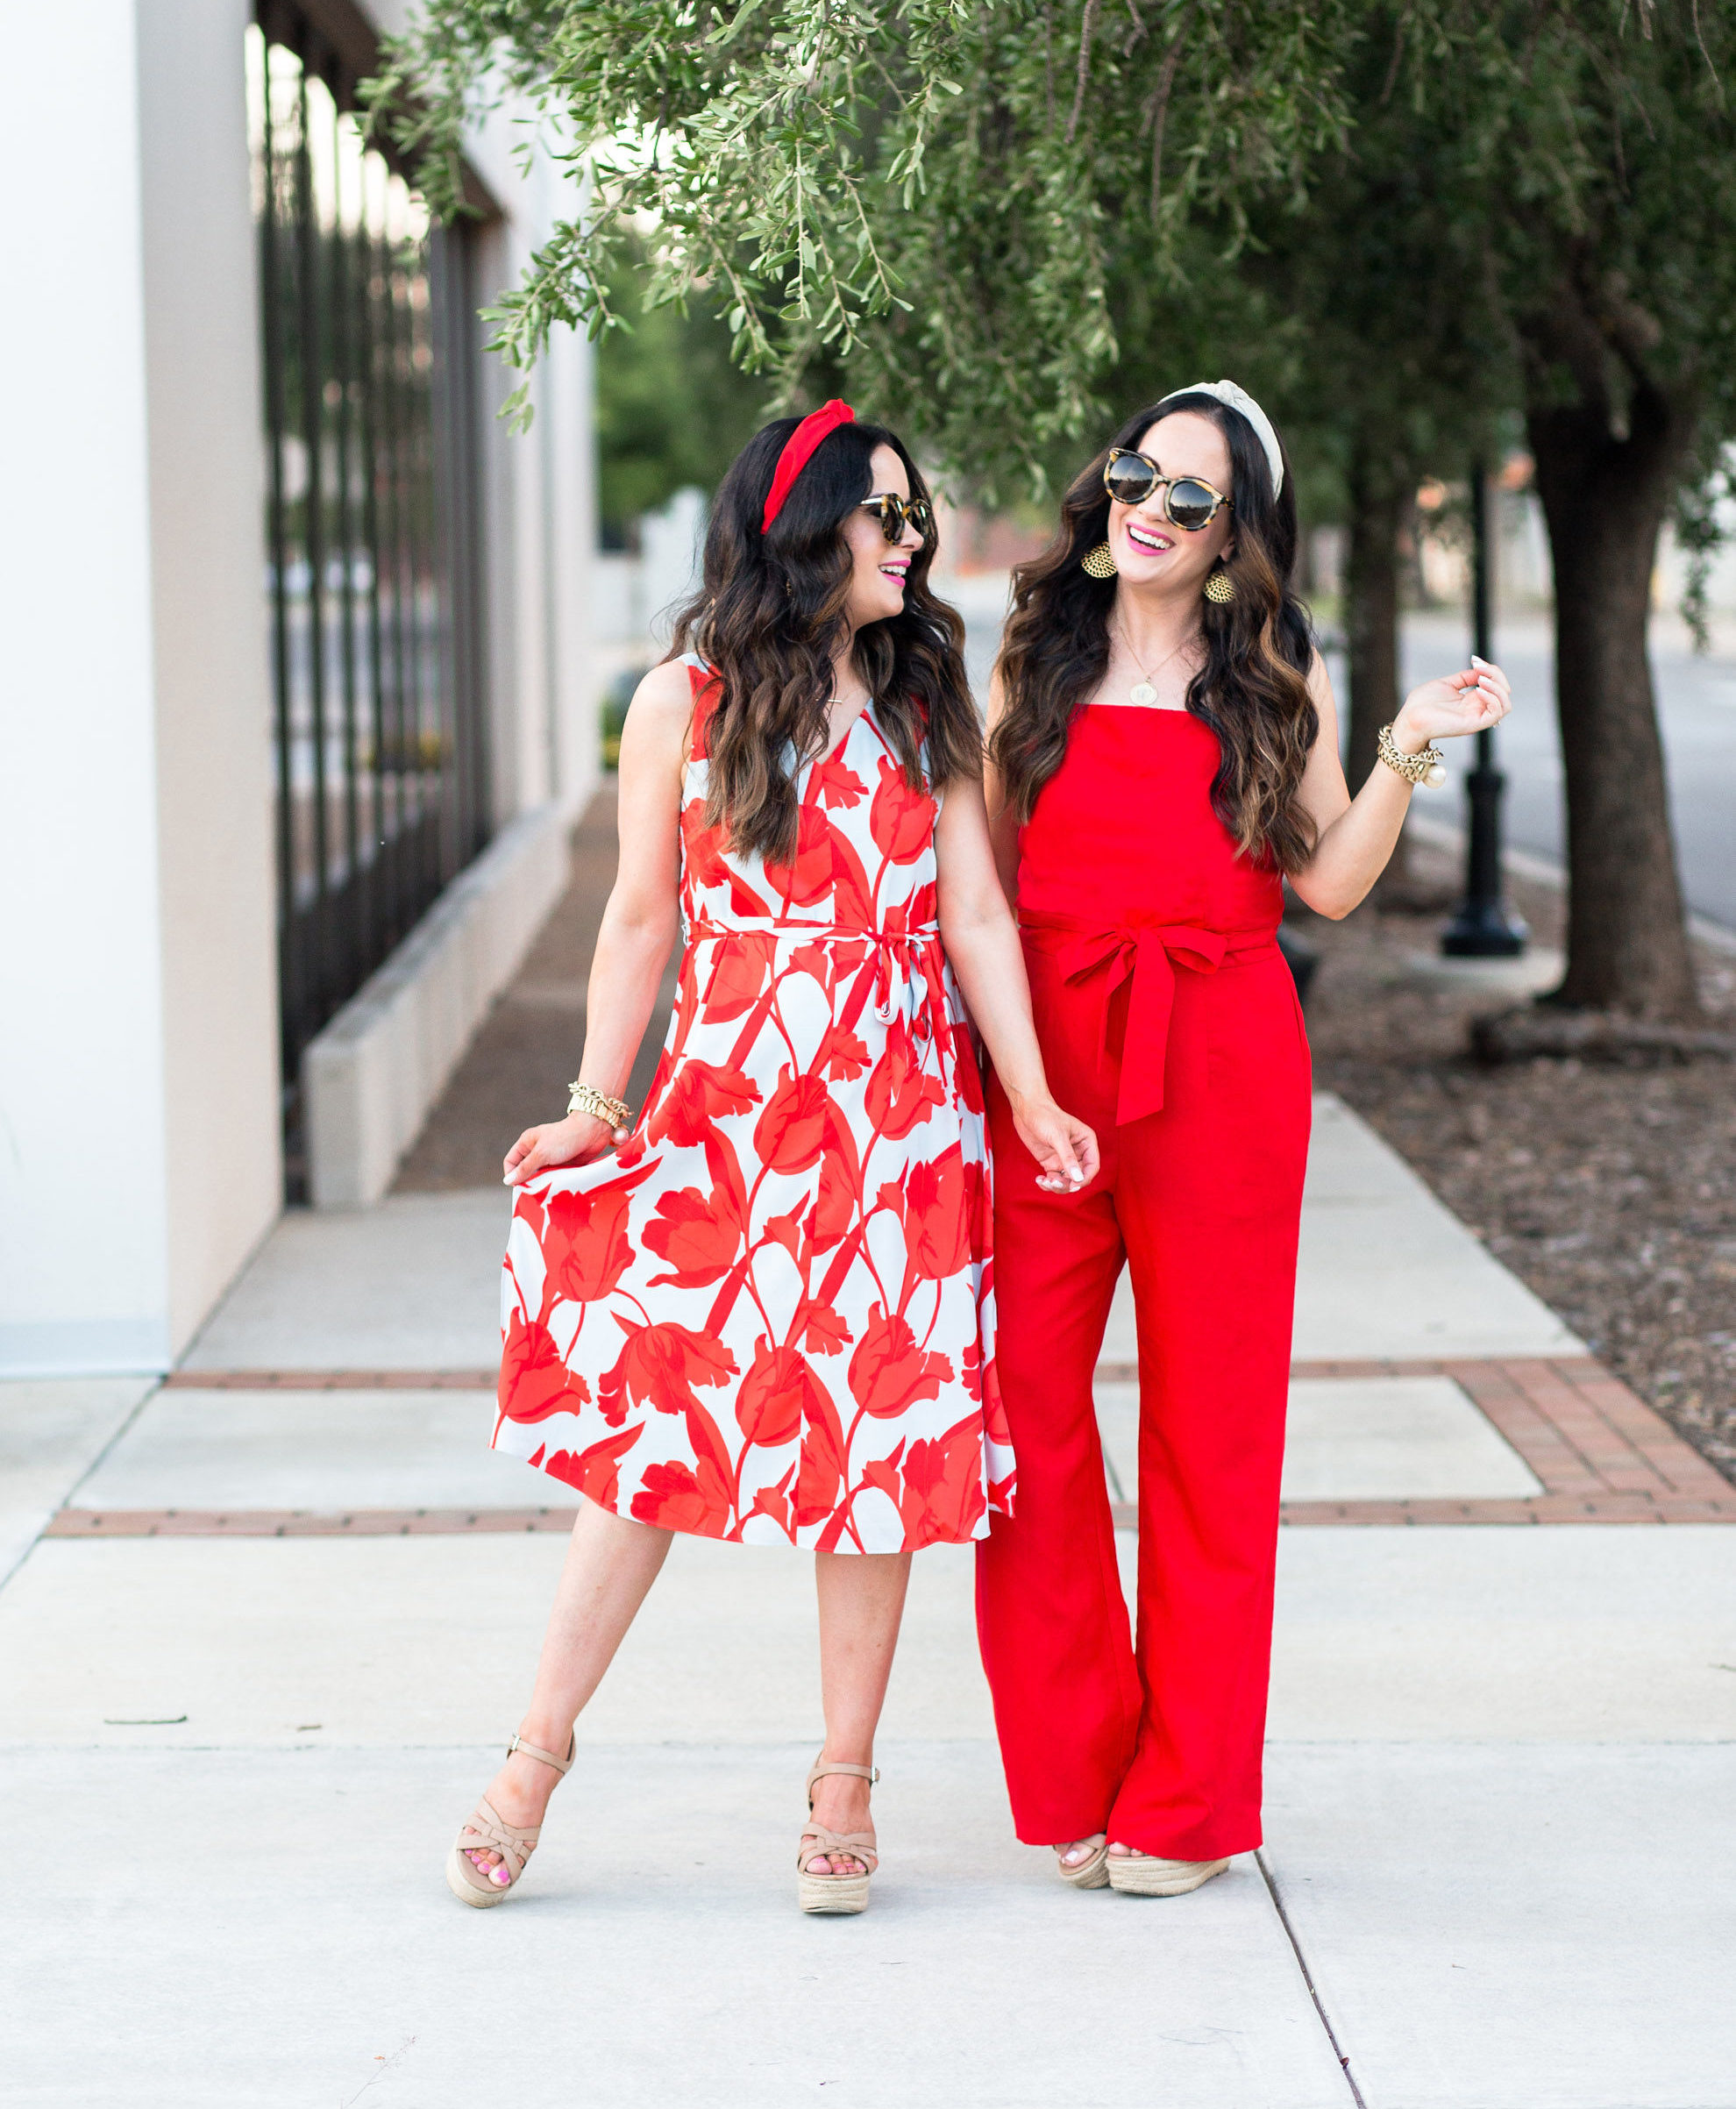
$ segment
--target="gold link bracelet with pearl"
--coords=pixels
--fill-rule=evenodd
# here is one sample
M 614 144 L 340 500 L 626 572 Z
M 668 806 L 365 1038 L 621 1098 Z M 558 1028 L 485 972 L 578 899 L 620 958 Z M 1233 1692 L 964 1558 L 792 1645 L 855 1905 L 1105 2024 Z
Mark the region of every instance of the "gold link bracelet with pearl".
M 574 1080 L 570 1087 L 568 1115 L 587 1114 L 603 1121 L 614 1130 L 630 1125 L 630 1108 L 625 1101 L 601 1093 L 593 1087 Z
M 1424 784 L 1432 788 L 1437 788 L 1447 780 L 1444 757 L 1433 743 L 1416 754 L 1408 754 L 1397 747 L 1392 724 L 1389 723 L 1380 728 L 1377 737 L 1377 752 L 1379 759 L 1413 785 Z

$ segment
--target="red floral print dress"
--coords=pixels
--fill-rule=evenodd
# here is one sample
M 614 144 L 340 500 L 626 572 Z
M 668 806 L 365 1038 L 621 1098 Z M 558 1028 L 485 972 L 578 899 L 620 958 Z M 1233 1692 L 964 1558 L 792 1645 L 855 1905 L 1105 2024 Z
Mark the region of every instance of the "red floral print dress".
M 610 1508 L 654 1525 L 731 1541 L 882 1554 L 985 1535 L 991 1510 L 1010 1511 L 1014 1469 L 993 1368 L 991 1201 L 983 1100 L 974 1042 L 938 938 L 934 794 L 910 787 L 870 711 L 802 777 L 797 854 L 784 866 L 735 853 L 704 821 L 706 669 L 691 660 L 696 725 L 683 780 L 680 895 L 686 942 L 668 1040 L 631 1139 L 615 1154 L 530 1179 L 516 1197 L 503 1279 L 503 1357 L 494 1443 Z

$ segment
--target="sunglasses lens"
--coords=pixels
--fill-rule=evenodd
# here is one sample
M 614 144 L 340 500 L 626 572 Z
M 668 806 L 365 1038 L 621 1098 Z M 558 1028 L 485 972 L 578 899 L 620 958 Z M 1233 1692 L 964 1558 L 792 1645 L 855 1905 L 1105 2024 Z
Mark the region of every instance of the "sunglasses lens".
M 1169 516 L 1173 524 L 1187 531 L 1196 531 L 1206 526 L 1212 519 L 1217 502 L 1216 495 L 1209 487 L 1198 480 L 1184 478 L 1170 486 L 1168 504 Z
M 1149 463 L 1137 454 L 1127 453 L 1113 457 L 1104 472 L 1105 487 L 1112 500 L 1129 505 L 1137 505 L 1149 496 L 1156 481 L 1156 472 Z

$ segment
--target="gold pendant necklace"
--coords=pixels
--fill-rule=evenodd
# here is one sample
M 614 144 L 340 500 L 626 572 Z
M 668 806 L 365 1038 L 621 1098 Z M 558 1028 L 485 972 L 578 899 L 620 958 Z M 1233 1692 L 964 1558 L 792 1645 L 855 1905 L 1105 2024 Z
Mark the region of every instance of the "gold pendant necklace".
M 1133 646 L 1117 610 L 1115 619 L 1116 626 L 1129 656 L 1141 671 L 1142 679 L 1129 688 L 1128 702 L 1135 706 L 1148 709 L 1156 702 L 1155 680 L 1192 640 L 1192 636 L 1185 638 L 1154 669 L 1147 670 Z

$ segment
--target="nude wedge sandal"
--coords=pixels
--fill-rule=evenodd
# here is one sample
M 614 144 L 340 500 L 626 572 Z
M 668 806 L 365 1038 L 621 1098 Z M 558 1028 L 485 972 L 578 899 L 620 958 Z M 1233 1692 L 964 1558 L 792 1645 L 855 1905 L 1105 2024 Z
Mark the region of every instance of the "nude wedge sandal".
M 803 1912 L 813 1913 L 857 1913 L 867 1908 L 872 1875 L 879 1870 L 875 1832 L 843 1835 L 810 1820 L 802 1834 L 797 1858 L 799 1904 Z M 807 1793 L 811 1819 L 815 1784 L 829 1774 L 859 1777 L 877 1785 L 880 1777 L 878 1769 L 857 1764 L 816 1763 L 807 1778 Z M 850 1875 L 809 1873 L 809 1864 L 815 1858 L 846 1854 L 867 1863 L 867 1872 Z
M 1227 1858 L 1199 1862 L 1183 1861 L 1135 1852 L 1132 1855 L 1107 1856 L 1107 1879 L 1112 1889 L 1121 1894 L 1166 1897 L 1189 1893 L 1228 1868 Z
M 1109 1842 L 1106 1834 L 1093 1834 L 1090 1837 L 1071 1842 L 1074 1844 L 1090 1844 L 1094 1849 L 1085 1859 L 1072 1866 L 1066 1865 L 1058 1857 L 1069 1846 L 1061 1845 L 1052 1848 L 1057 1856 L 1057 1873 L 1064 1883 L 1082 1890 L 1092 1890 L 1107 1886 L 1110 1879 L 1107 1864 Z
M 445 1871 L 449 1887 L 460 1902 L 484 1909 L 502 1901 L 515 1890 L 540 1835 L 541 1826 L 523 1828 L 509 1825 L 484 1796 L 461 1830 L 449 1854 Z M 565 1760 L 529 1743 L 516 1733 L 506 1749 L 508 1757 L 518 1751 L 547 1765 L 564 1777 L 569 1771 L 576 1756 L 576 1736 Z M 494 1882 L 466 1856 L 467 1852 L 491 1849 L 499 1852 L 510 1877 L 507 1885 Z

